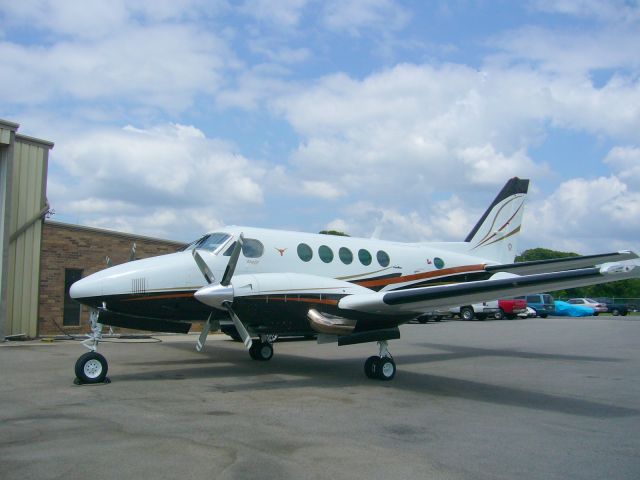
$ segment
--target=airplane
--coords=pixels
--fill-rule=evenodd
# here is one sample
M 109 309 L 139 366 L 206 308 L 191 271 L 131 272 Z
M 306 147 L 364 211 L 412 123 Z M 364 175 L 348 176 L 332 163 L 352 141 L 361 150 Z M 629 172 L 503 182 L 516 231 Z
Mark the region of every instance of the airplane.
M 623 261 L 639 258 L 634 252 L 626 251 L 549 260 L 514 263 L 517 239 L 520 232 L 529 180 L 514 177 L 507 182 L 463 242 L 405 243 L 370 239 L 233 226 L 222 228 L 202 236 L 178 252 L 112 266 L 79 280 L 71 286 L 70 296 L 90 309 L 91 333 L 83 344 L 90 350 L 76 361 L 75 370 L 77 383 L 98 383 L 106 380 L 108 361 L 97 351 L 103 325 L 159 332 L 188 333 L 193 322 L 204 322 L 195 349 L 202 351 L 210 329 L 218 330 L 221 321 L 231 321 L 253 360 L 266 361 L 273 357 L 273 341 L 279 335 L 316 336 L 318 343 L 337 342 L 340 346 L 377 341 L 379 353 L 366 359 L 364 368 L 367 378 L 390 380 L 396 375 L 396 366 L 388 347 L 388 341 L 400 338 L 399 326 L 426 312 L 505 297 L 570 288 L 640 277 L 640 267 Z

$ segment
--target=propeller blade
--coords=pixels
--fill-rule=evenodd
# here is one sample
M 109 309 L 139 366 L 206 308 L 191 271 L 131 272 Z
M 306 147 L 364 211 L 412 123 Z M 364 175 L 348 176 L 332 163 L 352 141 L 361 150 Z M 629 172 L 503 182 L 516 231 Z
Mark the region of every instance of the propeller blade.
M 196 349 L 199 353 L 203 348 L 206 342 L 207 337 L 211 327 L 211 319 L 212 315 L 211 313 L 209 317 L 203 326 L 201 333 L 197 341 L 196 345 Z
M 235 313 L 232 308 L 230 303 L 226 303 L 226 307 L 239 334 L 244 344 L 247 349 L 251 348 L 252 344 L 252 340 L 248 332 L 243 324 L 239 318 Z
M 230 283 L 234 273 L 240 253 L 242 249 L 244 242 L 243 234 L 241 232 L 236 242 L 234 249 L 231 255 L 220 284 L 227 287 Z
M 192 252 L 193 257 L 200 270 L 208 284 L 214 283 L 215 278 L 212 272 L 205 261 L 201 256 L 196 249 L 193 249 Z

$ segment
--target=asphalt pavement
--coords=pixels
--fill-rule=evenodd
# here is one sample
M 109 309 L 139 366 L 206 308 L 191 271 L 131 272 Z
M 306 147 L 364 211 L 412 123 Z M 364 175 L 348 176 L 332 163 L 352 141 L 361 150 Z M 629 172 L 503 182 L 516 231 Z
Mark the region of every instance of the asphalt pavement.
M 169 336 L 101 344 L 100 350 L 109 360 L 110 385 L 74 386 L 74 360 L 86 350 L 77 342 L 10 342 L 0 345 L 0 475 L 2 479 L 118 479 L 122 478 L 297 479 L 640 479 L 640 317 L 589 317 L 414 324 L 401 326 L 402 339 L 389 343 L 399 370 L 390 383 L 365 378 L 363 361 L 378 350 L 374 344 L 339 347 L 335 344 L 319 345 L 312 341 L 275 343 L 275 356 L 268 362 L 252 361 L 242 344 L 212 334 L 202 354 L 195 351 L 195 335 Z

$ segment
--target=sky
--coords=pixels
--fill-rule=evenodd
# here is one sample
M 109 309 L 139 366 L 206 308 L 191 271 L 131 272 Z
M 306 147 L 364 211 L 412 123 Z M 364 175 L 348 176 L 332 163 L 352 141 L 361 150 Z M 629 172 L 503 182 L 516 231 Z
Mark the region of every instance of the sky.
M 531 181 L 519 251 L 538 246 L 585 254 L 631 248 L 640 252 L 640 6 L 638 1 L 545 0 L 512 1 L 272 0 L 102 0 L 0 0 L 0 118 L 20 123 L 20 133 L 56 142 L 49 159 L 48 199 L 55 213 L 54 220 L 177 240 L 188 241 L 224 225 L 245 225 L 313 232 L 333 228 L 354 235 L 404 241 L 462 241 L 505 182 L 514 175 Z

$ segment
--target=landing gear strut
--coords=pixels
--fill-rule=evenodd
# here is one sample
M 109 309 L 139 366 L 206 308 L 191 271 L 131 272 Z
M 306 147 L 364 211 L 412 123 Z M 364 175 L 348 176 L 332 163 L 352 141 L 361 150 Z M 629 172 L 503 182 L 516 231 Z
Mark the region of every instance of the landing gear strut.
M 87 335 L 88 339 L 82 342 L 83 346 L 89 349 L 90 351 L 80 356 L 75 364 L 76 384 L 93 384 L 105 382 L 107 381 L 108 364 L 104 356 L 97 352 L 98 343 L 102 338 L 102 329 L 103 325 L 98 321 L 99 313 L 98 309 L 91 309 L 90 314 L 90 322 L 92 333 Z
M 249 353 L 252 359 L 262 361 L 267 361 L 271 359 L 274 353 L 272 344 L 278 336 L 274 335 L 261 335 L 259 341 L 253 341 L 251 346 L 249 350 Z
M 388 350 L 388 344 L 386 340 L 378 341 L 379 349 L 379 355 L 369 357 L 365 362 L 364 369 L 365 373 L 368 378 L 377 379 L 388 381 L 394 378 L 396 371 L 396 366 L 390 353 Z

